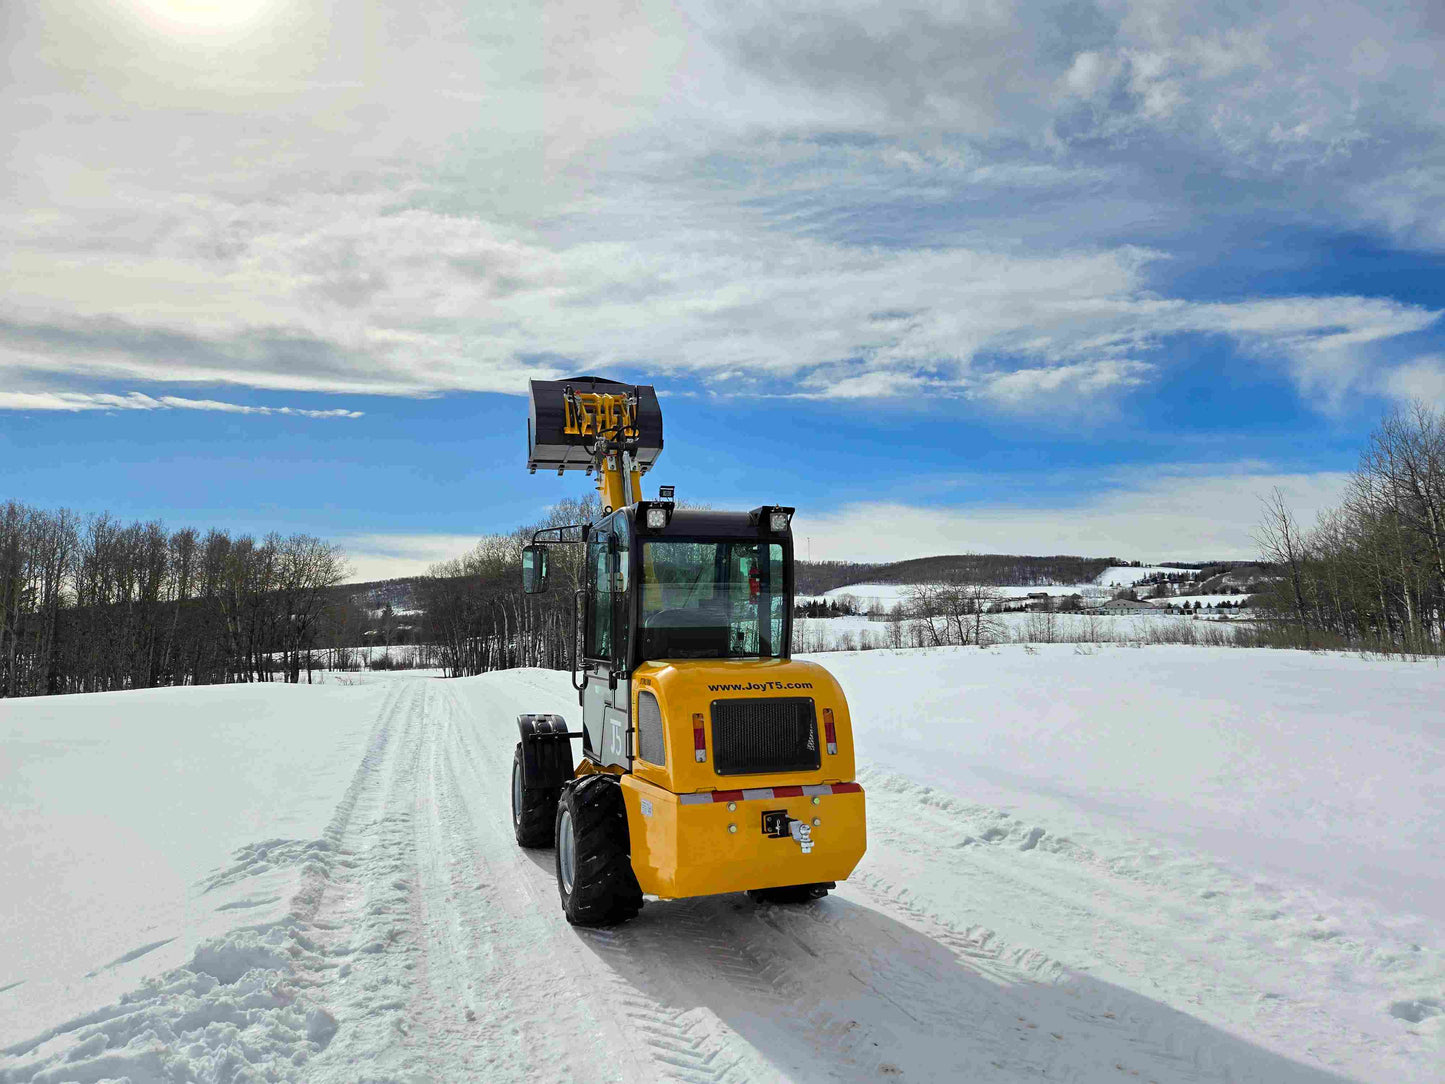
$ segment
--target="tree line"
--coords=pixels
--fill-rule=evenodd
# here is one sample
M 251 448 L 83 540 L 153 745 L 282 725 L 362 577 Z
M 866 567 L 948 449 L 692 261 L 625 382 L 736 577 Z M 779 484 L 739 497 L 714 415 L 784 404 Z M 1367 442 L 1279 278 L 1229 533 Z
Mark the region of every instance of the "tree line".
M 414 588 L 425 615 L 423 636 L 434 648 L 447 676 L 470 676 L 494 670 L 528 666 L 569 670 L 573 662 L 574 610 L 583 581 L 583 547 L 577 544 L 549 546 L 549 591 L 527 596 L 520 589 L 521 552 L 537 528 L 592 523 L 600 514 L 595 494 L 581 499 L 567 499 L 552 507 L 542 521 L 509 533 L 482 537 L 471 551 L 459 558 L 434 564 Z
M 1313 527 L 1301 528 L 1278 488 L 1265 501 L 1264 518 L 1255 536 L 1264 557 L 1282 575 L 1265 597 L 1278 643 L 1309 648 L 1339 646 L 1435 655 L 1445 650 L 1445 419 L 1427 404 L 1418 402 L 1388 415 L 1371 434 L 1341 504 L 1320 514 Z
M 122 522 L 104 513 L 83 518 L 67 509 L 45 510 L 10 501 L 0 506 L 0 697 L 107 691 L 177 685 L 309 679 L 313 652 L 343 621 L 333 589 L 349 571 L 338 547 L 307 534 L 233 535 L 224 530 L 168 529 L 160 522 Z

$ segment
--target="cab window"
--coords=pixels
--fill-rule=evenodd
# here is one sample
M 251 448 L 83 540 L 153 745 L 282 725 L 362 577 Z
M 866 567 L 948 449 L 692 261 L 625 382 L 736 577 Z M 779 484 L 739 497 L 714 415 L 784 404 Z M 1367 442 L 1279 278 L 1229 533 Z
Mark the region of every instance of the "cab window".
M 588 617 L 584 642 L 584 652 L 587 658 L 611 660 L 613 656 L 613 636 L 614 614 L 612 583 L 610 574 L 609 532 L 597 531 L 592 534 L 587 547 L 587 563 Z
M 782 545 L 774 542 L 657 540 L 643 542 L 641 657 L 652 659 L 677 658 L 780 657 L 786 654 L 785 630 L 787 604 Z

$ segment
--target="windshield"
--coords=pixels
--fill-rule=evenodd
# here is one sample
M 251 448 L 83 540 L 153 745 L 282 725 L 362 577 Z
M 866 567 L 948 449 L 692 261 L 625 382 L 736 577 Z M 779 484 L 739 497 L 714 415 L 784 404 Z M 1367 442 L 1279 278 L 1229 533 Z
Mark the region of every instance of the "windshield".
M 786 653 L 785 622 L 788 612 L 783 573 L 783 546 L 775 542 L 736 541 L 716 542 L 662 540 L 644 542 L 642 566 L 642 658 L 653 659 L 780 657 Z

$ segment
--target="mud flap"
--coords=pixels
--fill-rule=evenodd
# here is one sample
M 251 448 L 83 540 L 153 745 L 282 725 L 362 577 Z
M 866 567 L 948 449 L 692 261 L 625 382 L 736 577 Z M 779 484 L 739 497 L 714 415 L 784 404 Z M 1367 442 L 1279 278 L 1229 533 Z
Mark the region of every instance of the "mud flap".
M 518 717 L 522 753 L 523 783 L 528 788 L 559 788 L 574 776 L 574 766 L 570 738 L 564 718 L 559 715 L 542 715 L 524 714 Z

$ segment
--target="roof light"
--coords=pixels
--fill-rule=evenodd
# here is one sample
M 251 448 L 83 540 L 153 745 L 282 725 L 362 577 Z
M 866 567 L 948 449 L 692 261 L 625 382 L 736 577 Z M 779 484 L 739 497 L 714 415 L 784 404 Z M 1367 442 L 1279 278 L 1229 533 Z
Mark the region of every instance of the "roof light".
M 659 496 L 661 500 L 670 501 L 674 499 L 675 491 L 675 486 L 659 486 Z
M 748 513 L 750 525 L 764 530 L 772 534 L 783 534 L 788 531 L 791 519 L 795 511 L 793 507 L 775 506 L 761 506 L 752 510 Z
M 669 524 L 674 511 L 674 504 L 669 501 L 640 501 L 637 506 L 638 525 L 645 530 L 655 532 L 664 530 Z

